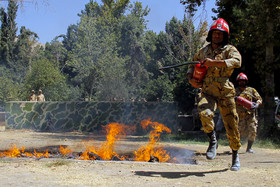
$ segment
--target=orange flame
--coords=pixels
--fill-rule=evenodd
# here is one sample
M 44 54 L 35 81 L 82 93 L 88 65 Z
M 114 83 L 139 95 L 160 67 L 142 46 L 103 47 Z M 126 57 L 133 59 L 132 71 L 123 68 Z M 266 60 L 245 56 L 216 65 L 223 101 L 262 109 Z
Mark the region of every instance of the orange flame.
M 91 145 L 85 145 L 86 149 L 77 159 L 87 160 L 91 160 L 96 159 L 99 157 L 104 160 L 111 160 L 114 156 L 120 160 L 125 160 L 126 157 L 118 155 L 114 150 L 116 142 L 122 137 L 126 135 L 126 130 L 133 129 L 125 125 L 117 123 L 111 123 L 108 125 L 103 127 L 106 131 L 107 136 L 106 137 L 106 141 L 104 142 L 98 147 Z M 168 153 L 163 148 L 159 146 L 159 142 L 160 136 L 162 132 L 171 133 L 171 130 L 162 124 L 157 122 L 153 122 L 148 119 L 141 121 L 141 125 L 143 129 L 147 129 L 149 127 L 154 128 L 150 133 L 149 141 L 147 145 L 141 147 L 133 153 L 135 154 L 134 161 L 149 161 L 152 155 L 153 156 L 159 159 L 159 162 L 166 162 L 171 159 Z M 12 148 L 4 152 L 0 152 L 0 157 L 22 157 L 20 156 L 30 157 L 43 158 L 41 157 L 49 158 L 50 154 L 47 149 L 44 153 L 38 153 L 35 149 L 33 153 L 25 152 L 25 147 L 23 146 L 21 151 L 15 144 Z M 67 155 L 72 154 L 72 150 L 71 150 L 66 147 L 60 146 L 59 151 L 62 156 L 66 156 Z
M 36 158 L 40 158 L 43 157 L 48 158 L 50 154 L 50 152 L 49 154 L 47 149 L 45 152 L 46 153 L 37 153 L 35 149 L 34 152 L 34 154 L 33 154 Z
M 152 156 L 157 157 L 159 160 L 159 162 L 166 162 L 171 159 L 168 153 L 161 147 L 160 148 L 158 142 L 162 132 L 171 133 L 171 130 L 162 124 L 157 122 L 153 122 L 148 119 L 141 121 L 141 126 L 145 129 L 150 126 L 155 130 L 153 130 L 150 132 L 149 141 L 147 145 L 143 146 L 141 146 L 138 150 L 134 152 L 135 155 L 134 160 L 137 161 L 149 161 L 151 157 Z
M 67 155 L 72 154 L 72 150 L 68 149 L 66 146 L 65 148 L 62 146 L 60 146 L 59 151 L 62 156 L 66 156 Z
M 9 150 L 4 152 L 5 153 L 0 153 L 0 157 L 22 157 L 20 156 L 25 155 L 27 157 L 34 157 L 39 158 L 43 157 L 48 158 L 50 154 L 50 152 L 49 154 L 47 149 L 45 152 L 46 153 L 37 153 L 35 149 L 34 152 L 35 153 L 31 153 L 25 152 L 25 146 L 22 147 L 22 150 L 19 149 L 15 146 L 17 145 L 13 145 Z
M 21 155 L 21 151 L 15 146 L 17 145 L 13 145 L 9 150 L 4 152 L 5 153 L 0 153 L 0 157 L 20 157 Z
M 125 136 L 125 131 L 127 128 L 127 126 L 122 124 L 116 123 L 110 123 L 109 125 L 105 126 L 107 135 L 106 137 L 106 141 L 102 143 L 100 147 L 98 147 L 86 145 L 86 149 L 84 153 L 81 155 L 81 159 L 86 160 L 90 159 L 89 152 L 93 153 L 96 155 L 97 155 L 104 160 L 109 160 L 113 157 L 116 157 L 122 160 L 126 159 L 122 157 L 121 157 L 116 153 L 114 152 L 115 142 L 119 140 L 121 135 Z

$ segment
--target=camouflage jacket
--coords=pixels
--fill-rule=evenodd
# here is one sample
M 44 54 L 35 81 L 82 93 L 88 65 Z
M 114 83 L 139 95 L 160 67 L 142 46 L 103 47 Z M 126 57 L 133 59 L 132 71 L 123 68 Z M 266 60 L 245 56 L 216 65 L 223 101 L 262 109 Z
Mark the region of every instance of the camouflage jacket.
M 36 95 L 35 94 L 31 94 L 28 99 L 28 101 L 36 101 Z
M 225 77 L 229 78 L 233 72 L 235 67 L 236 68 L 240 68 L 241 66 L 241 56 L 239 52 L 234 46 L 230 45 L 226 45 L 218 48 L 214 50 L 213 49 L 210 44 L 203 48 L 199 50 L 199 51 L 193 58 L 194 61 L 198 61 L 203 60 L 207 58 L 218 60 L 225 60 L 227 67 L 208 67 L 206 77 Z M 189 66 L 187 73 L 193 73 L 195 64 Z
M 45 98 L 43 94 L 41 94 L 37 96 L 37 101 L 45 101 Z
M 211 44 L 210 44 L 199 50 L 197 54 L 194 55 L 193 60 L 196 61 L 205 60 L 203 59 L 208 58 L 218 60 L 224 60 L 226 64 L 227 67 L 217 67 L 213 66 L 208 68 L 204 79 L 202 90 L 203 93 L 207 92 L 209 85 L 216 88 L 210 88 L 214 91 L 213 92 L 209 91 L 210 95 L 217 95 L 214 93 L 222 87 L 227 87 L 226 90 L 221 92 L 220 95 L 218 92 L 217 96 L 221 95 L 228 96 L 234 96 L 234 88 L 232 83 L 228 80 L 229 78 L 232 74 L 235 68 L 240 68 L 241 66 L 241 56 L 238 50 L 232 45 L 225 45 L 218 48 L 214 50 L 211 46 Z M 194 69 L 195 65 L 193 64 L 194 65 L 189 65 L 187 73 L 189 73 L 193 74 Z
M 238 86 L 236 89 L 236 96 L 240 96 L 252 102 L 257 102 L 258 104 L 262 104 L 262 99 L 260 95 L 256 90 L 257 89 L 255 89 L 251 87 L 247 87 L 242 91 Z M 244 107 L 240 104 L 237 103 L 236 106 L 238 114 L 239 113 L 244 113 L 251 114 L 255 112 L 253 110 L 249 110 Z

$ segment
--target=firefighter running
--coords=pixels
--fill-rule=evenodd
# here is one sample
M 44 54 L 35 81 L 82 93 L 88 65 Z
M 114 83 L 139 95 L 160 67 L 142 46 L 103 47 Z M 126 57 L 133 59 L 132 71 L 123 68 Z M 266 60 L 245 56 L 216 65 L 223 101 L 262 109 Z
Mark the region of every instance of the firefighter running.
M 232 165 L 230 169 L 234 171 L 240 170 L 240 165 L 238 151 L 241 146 L 240 141 L 240 137 L 238 129 L 238 115 L 236 111 L 235 99 L 235 91 L 233 83 L 228 80 L 235 68 L 241 68 L 241 56 L 237 49 L 233 46 L 228 44 L 229 32 L 229 27 L 227 23 L 224 19 L 220 18 L 212 24 L 205 41 L 212 42 L 200 50 L 194 57 L 193 60 L 198 61 L 203 61 L 202 65 L 208 67 L 204 80 L 202 82 L 192 77 L 195 69 L 195 65 L 190 65 L 187 72 L 187 77 L 190 84 L 194 87 L 202 87 L 201 95 L 198 104 L 198 109 L 204 132 L 209 136 L 209 146 L 206 153 L 207 159 L 214 159 L 216 155 L 217 140 L 214 128 L 215 124 L 213 119 L 215 110 L 219 107 L 227 133 L 227 137 L 229 141 L 229 145 L 232 150 Z
M 243 98 L 243 103 L 241 102 L 237 102 L 236 104 L 237 112 L 239 116 L 239 125 L 238 125 L 241 138 L 242 137 L 247 137 L 248 135 L 248 142 L 246 152 L 250 153 L 254 153 L 256 151 L 252 150 L 252 146 L 254 142 L 257 135 L 257 130 L 258 122 L 256 116 L 256 110 L 262 103 L 262 99 L 259 93 L 254 88 L 250 87 L 247 86 L 248 80 L 247 76 L 243 73 L 240 73 L 237 77 L 238 86 L 236 89 L 236 95 L 238 98 L 241 97 Z

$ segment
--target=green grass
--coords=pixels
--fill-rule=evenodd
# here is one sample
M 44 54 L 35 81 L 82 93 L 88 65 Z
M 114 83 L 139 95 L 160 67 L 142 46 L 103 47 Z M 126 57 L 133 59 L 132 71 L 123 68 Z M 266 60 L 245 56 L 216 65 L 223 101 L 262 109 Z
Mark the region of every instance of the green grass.
M 280 149 L 280 147 L 279 143 L 276 143 L 268 139 L 266 140 L 256 140 L 253 145 L 255 147 L 263 148 L 274 149 Z

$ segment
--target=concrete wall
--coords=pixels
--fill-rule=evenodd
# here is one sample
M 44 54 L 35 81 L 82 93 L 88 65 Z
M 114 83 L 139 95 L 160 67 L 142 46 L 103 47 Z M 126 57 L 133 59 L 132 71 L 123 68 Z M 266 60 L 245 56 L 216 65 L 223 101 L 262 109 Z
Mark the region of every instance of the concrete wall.
M 106 125 L 112 122 L 116 122 L 128 125 L 137 125 L 143 120 L 149 118 L 152 120 L 163 124 L 171 129 L 174 134 L 177 130 L 177 107 L 176 103 L 168 102 L 146 102 L 148 103 L 140 102 L 29 102 L 24 101 L 20 102 L 7 102 L 5 106 L 6 116 L 6 129 L 31 129 L 43 131 L 74 131 L 76 130 L 84 132 L 95 132 L 101 129 L 103 125 Z

